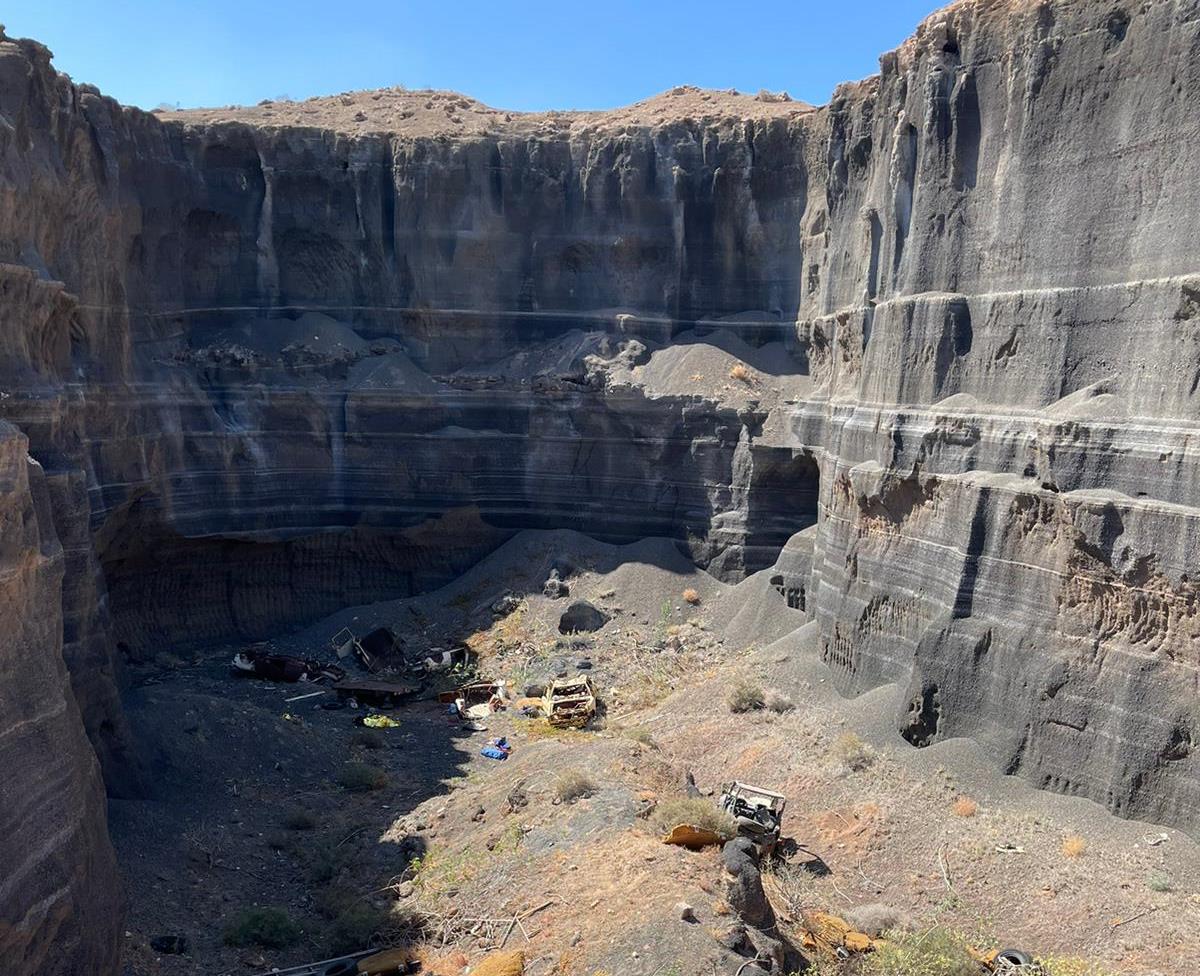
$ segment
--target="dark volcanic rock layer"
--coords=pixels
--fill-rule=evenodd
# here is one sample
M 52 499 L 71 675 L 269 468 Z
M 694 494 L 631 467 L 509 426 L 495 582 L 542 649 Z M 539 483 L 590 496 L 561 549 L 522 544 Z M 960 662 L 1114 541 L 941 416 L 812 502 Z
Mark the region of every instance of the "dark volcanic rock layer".
M 2 882 L 0 948 L 19 973 L 111 971 L 119 918 L 94 908 L 116 896 L 92 745 L 113 793 L 142 787 L 115 691 L 119 660 L 181 643 L 264 635 L 350 604 L 416 591 L 447 579 L 521 527 L 569 527 L 615 541 L 665 534 L 725 579 L 776 563 L 776 585 L 817 620 L 822 655 L 847 695 L 896 681 L 912 690 L 897 726 L 915 746 L 961 734 L 988 741 L 1004 769 L 1133 815 L 1200 831 L 1198 515 L 1197 389 L 1200 385 L 1200 4 L 1191 0 L 1102 5 L 1085 0 L 966 0 L 933 17 L 867 81 L 839 89 L 829 107 L 690 113 L 663 109 L 656 115 L 511 120 L 461 137 L 340 125 L 306 126 L 147 116 L 56 74 L 39 44 L 0 40 L 0 413 L 8 422 L 3 504 L 8 593 L 0 740 L 6 770 L 0 862 L 47 888 Z M 760 366 L 750 386 L 687 368 L 697 350 L 729 352 Z

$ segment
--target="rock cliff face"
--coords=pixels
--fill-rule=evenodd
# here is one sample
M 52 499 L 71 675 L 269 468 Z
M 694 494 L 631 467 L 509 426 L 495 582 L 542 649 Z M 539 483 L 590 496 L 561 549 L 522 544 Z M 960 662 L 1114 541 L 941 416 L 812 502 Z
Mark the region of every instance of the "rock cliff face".
M 455 575 L 520 527 L 570 527 L 614 542 L 664 534 L 726 580 L 775 564 L 775 584 L 818 622 L 821 652 L 846 695 L 898 681 L 912 690 L 898 727 L 914 746 L 961 734 L 988 740 L 1005 770 L 1142 817 L 1200 832 L 1198 514 L 1197 388 L 1200 384 L 1200 156 L 1200 5 L 1194 0 L 1098 5 L 1088 0 L 965 0 L 930 18 L 868 81 L 841 88 L 824 109 L 682 90 L 623 113 L 532 117 L 462 112 L 466 101 L 418 92 L 388 98 L 414 107 L 379 125 L 349 97 L 309 119 L 306 106 L 159 117 L 128 109 L 55 73 L 40 45 L 0 40 L 0 415 L 21 429 L 44 473 L 29 481 L 17 432 L 2 504 L 38 516 L 8 521 L 15 586 L 5 620 L 22 638 L 6 645 L 1 749 L 23 757 L 6 787 L 53 805 L 61 843 L 37 845 L 6 829 L 0 850 L 54 886 L 59 906 L 80 905 L 113 885 L 89 737 L 113 793 L 142 786 L 115 690 L 120 660 L 182 643 L 265 635 L 355 603 L 417 591 Z M 105 971 L 119 920 L 75 913 L 56 930 L 25 887 L 9 884 L 0 903 L 23 972 L 47 972 L 44 951 L 57 939 L 63 971 Z M 21 728 L 64 739 L 52 758 L 14 744 Z

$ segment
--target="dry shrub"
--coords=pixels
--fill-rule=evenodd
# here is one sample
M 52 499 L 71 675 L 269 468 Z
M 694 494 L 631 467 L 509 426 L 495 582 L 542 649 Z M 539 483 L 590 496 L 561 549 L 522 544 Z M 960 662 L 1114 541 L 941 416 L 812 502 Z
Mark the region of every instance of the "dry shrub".
M 782 714 L 792 711 L 795 706 L 787 697 L 776 691 L 773 690 L 767 693 L 765 702 L 766 708 L 775 713 Z
M 869 903 L 850 910 L 845 915 L 846 920 L 858 930 L 876 939 L 885 932 L 909 932 L 915 928 L 912 916 L 903 910 L 894 906 L 881 903 Z
M 597 792 L 598 787 L 594 780 L 581 770 L 567 770 L 559 775 L 555 787 L 555 794 L 558 800 L 563 803 L 572 803 L 580 799 L 588 797 Z
M 1087 847 L 1087 843 L 1084 838 L 1075 834 L 1066 836 L 1062 843 L 1062 852 L 1065 857 L 1073 859 L 1079 858 L 1083 854 Z
M 350 762 L 344 765 L 337 775 L 337 782 L 342 788 L 350 792 L 365 792 L 384 788 L 388 783 L 388 776 L 385 770 L 364 763 Z
M 749 385 L 752 383 L 752 375 L 748 367 L 741 363 L 736 363 L 729 371 L 729 378 Z
M 727 699 L 728 706 L 731 712 L 740 714 L 763 709 L 766 704 L 766 698 L 762 688 L 745 679 L 732 686 Z
M 284 825 L 288 830 L 303 831 L 314 829 L 317 825 L 317 820 L 310 812 L 300 807 L 295 807 L 288 812 L 284 819 Z
M 683 590 L 682 595 L 683 600 L 692 605 L 700 604 L 700 594 L 693 588 L 687 588 Z
M 682 824 L 690 825 L 703 830 L 709 830 L 716 834 L 725 842 L 737 834 L 737 825 L 731 816 L 710 801 L 702 798 L 675 797 L 660 803 L 656 808 L 653 815 L 653 824 L 663 834 L 667 834 L 675 827 Z
M 873 750 L 856 734 L 852 732 L 845 732 L 836 739 L 832 748 L 833 756 L 852 771 L 861 771 L 870 767 L 874 761 L 875 756 Z
M 954 802 L 952 806 L 952 811 L 957 817 L 968 818 L 975 816 L 978 811 L 978 804 L 972 798 L 965 796 L 959 796 Z

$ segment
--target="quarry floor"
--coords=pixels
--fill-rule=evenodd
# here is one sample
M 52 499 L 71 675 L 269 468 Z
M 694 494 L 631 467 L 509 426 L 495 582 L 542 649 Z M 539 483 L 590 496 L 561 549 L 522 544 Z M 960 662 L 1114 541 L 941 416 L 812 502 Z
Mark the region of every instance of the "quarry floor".
M 129 895 L 124 969 L 129 976 L 256 973 L 332 956 L 388 917 L 423 920 L 426 972 L 456 974 L 499 942 L 525 950 L 529 976 L 553 974 L 655 976 L 734 973 L 743 961 L 719 941 L 733 924 L 719 854 L 664 846 L 649 823 L 654 804 L 681 793 L 688 771 L 705 794 L 736 778 L 778 790 L 790 797 L 784 832 L 802 852 L 764 878 L 784 936 L 802 907 L 843 912 L 872 902 L 895 906 L 918 926 L 940 924 L 1043 956 L 1080 957 L 1111 973 L 1184 974 L 1200 968 L 1200 847 L 1179 832 L 1114 818 L 1088 801 L 1035 791 L 1021 780 L 998 775 L 975 743 L 955 739 L 916 751 L 894 732 L 898 690 L 884 687 L 851 702 L 838 697 L 816 655 L 814 629 L 758 576 L 731 588 L 694 569 L 665 541 L 613 548 L 571 533 L 524 533 L 436 594 L 353 609 L 276 644 L 329 659 L 328 638 L 346 623 L 362 632 L 388 622 L 416 649 L 471 639 L 485 673 L 522 687 L 587 662 L 606 713 L 585 731 L 550 733 L 543 724 L 499 713 L 482 733 L 465 729 L 428 696 L 390 711 L 400 727 L 364 734 L 349 711 L 320 708 L 332 695 L 287 703 L 310 688 L 229 677 L 230 648 L 181 655 L 168 651 L 135 673 L 126 704 L 155 777 L 151 799 L 112 801 L 109 820 Z M 298 941 L 284 949 L 227 946 L 223 934 L 239 912 L 254 906 L 279 906 L 300 926 Z M 560 613 L 576 598 L 589 599 L 613 618 L 599 632 L 565 638 L 556 631 Z M 725 698 L 742 679 L 792 705 L 733 715 Z M 337 783 L 347 761 L 384 769 L 386 785 L 355 793 Z M 576 773 L 592 782 L 593 795 L 566 804 L 556 800 L 560 780 Z M 565 568 L 572 596 L 552 601 L 540 593 L 551 563 Z M 515 747 L 505 763 L 478 754 L 488 737 L 504 735 Z M 183 934 L 191 945 L 184 955 L 156 953 L 151 938 Z M 497 618 L 490 605 L 507 590 L 522 600 L 513 613 Z M 829 868 L 822 876 L 798 866 L 815 855 Z M 680 901 L 694 908 L 695 922 L 680 919 Z

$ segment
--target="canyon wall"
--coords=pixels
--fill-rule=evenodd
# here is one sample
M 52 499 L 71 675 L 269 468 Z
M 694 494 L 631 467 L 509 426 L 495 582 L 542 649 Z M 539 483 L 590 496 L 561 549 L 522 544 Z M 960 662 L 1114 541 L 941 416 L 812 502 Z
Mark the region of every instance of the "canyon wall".
M 4 619 L 38 631 L 4 648 L 5 673 L 45 675 L 30 686 L 4 679 L 29 719 L 0 718 L 0 736 L 35 726 L 70 741 L 44 769 L 28 749 L 9 788 L 51 800 L 69 839 L 50 847 L 0 841 L 77 904 L 114 885 L 90 739 L 111 793 L 145 788 L 116 696 L 121 662 L 191 643 L 262 637 L 351 604 L 414 592 L 449 579 L 521 527 L 570 527 L 612 541 L 668 535 L 722 579 L 776 564 L 775 583 L 818 622 L 821 655 L 847 696 L 895 681 L 911 690 L 896 727 L 916 746 L 962 734 L 988 741 L 1004 770 L 1137 816 L 1200 832 L 1198 528 L 1197 388 L 1200 384 L 1200 156 L 1200 2 L 1189 0 L 1103 5 L 1077 0 L 965 0 L 932 17 L 866 81 L 841 88 L 826 108 L 681 89 L 623 112 L 525 116 L 477 112 L 455 97 L 404 92 L 408 116 L 380 126 L 354 97 L 310 118 L 306 105 L 151 116 L 55 74 L 42 46 L 0 40 L 0 415 L 15 426 L 3 504 L 38 516 L 11 544 L 18 586 Z M 29 891 L 8 885 L 0 905 L 24 972 L 38 972 L 54 939 L 65 971 L 104 971 L 115 944 L 116 916 L 58 933 L 31 913 Z M 25 476 L 23 436 L 38 474 Z

